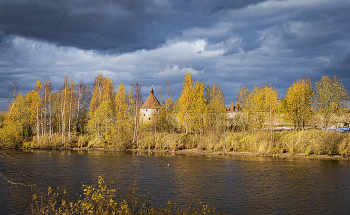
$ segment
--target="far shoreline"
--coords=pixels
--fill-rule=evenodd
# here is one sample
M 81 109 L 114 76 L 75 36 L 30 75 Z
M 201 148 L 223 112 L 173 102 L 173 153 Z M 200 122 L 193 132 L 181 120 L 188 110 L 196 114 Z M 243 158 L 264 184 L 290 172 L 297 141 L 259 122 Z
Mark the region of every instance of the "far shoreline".
M 132 152 L 153 154 L 165 154 L 188 155 L 200 155 L 223 156 L 246 157 L 261 157 L 284 158 L 296 158 L 316 160 L 344 160 L 349 161 L 350 157 L 339 155 L 323 155 L 313 154 L 307 155 L 304 153 L 300 153 L 292 154 L 287 152 L 285 153 L 279 153 L 275 154 L 267 153 L 248 152 L 244 151 L 240 152 L 232 151 L 213 151 L 201 150 L 197 148 L 191 149 L 172 150 L 152 149 L 131 149 L 109 148 L 96 148 L 82 147 L 84 148 L 76 147 L 56 147 L 58 148 L 44 147 L 40 148 L 38 147 L 28 148 L 24 147 L 14 148 L 0 147 L 1 150 L 43 150 L 52 151 L 50 150 L 59 151 L 109 151 Z

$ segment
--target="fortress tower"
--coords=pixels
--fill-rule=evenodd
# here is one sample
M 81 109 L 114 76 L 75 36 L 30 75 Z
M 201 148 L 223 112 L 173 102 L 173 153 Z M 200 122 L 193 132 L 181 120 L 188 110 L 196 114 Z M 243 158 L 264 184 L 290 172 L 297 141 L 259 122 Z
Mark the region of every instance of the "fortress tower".
M 160 103 L 154 95 L 153 86 L 152 86 L 149 97 L 147 99 L 143 105 L 140 109 L 140 118 L 141 122 L 146 123 L 151 122 L 154 116 L 158 111 L 161 107 L 161 105 Z

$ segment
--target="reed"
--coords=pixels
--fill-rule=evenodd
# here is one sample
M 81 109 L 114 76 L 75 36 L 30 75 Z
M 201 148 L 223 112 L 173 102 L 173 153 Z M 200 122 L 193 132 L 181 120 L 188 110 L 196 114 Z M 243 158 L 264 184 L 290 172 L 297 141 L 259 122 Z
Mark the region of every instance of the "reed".
M 22 147 L 33 148 L 77 148 L 81 147 L 96 148 L 112 148 L 125 149 L 136 148 L 148 150 L 169 150 L 196 149 L 207 151 L 225 151 L 248 152 L 267 154 L 274 154 L 283 153 L 298 154 L 303 153 L 307 155 L 317 154 L 320 155 L 335 155 L 350 156 L 350 133 L 335 132 L 316 130 L 285 131 L 275 132 L 272 137 L 269 131 L 239 132 L 230 131 L 222 132 L 208 132 L 203 134 L 195 133 L 188 133 L 190 134 L 171 132 L 155 132 L 151 129 L 141 131 L 139 136 L 138 145 L 136 145 L 136 139 L 133 143 L 131 136 L 111 143 L 106 141 L 101 137 L 98 137 L 87 134 L 83 135 L 76 135 L 72 136 L 71 140 L 63 142 L 59 134 L 53 134 L 50 141 L 48 135 L 41 137 L 39 141 L 35 138 L 30 141 L 24 142 Z

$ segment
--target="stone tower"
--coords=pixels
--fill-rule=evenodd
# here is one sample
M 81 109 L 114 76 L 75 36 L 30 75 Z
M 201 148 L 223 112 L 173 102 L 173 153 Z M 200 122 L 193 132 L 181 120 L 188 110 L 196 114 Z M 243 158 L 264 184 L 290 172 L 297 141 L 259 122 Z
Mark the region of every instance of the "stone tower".
M 157 99 L 154 94 L 153 86 L 152 86 L 149 97 L 147 99 L 143 105 L 140 109 L 140 118 L 141 122 L 146 123 L 151 122 L 156 112 L 157 113 L 161 107 L 161 105 L 159 101 Z

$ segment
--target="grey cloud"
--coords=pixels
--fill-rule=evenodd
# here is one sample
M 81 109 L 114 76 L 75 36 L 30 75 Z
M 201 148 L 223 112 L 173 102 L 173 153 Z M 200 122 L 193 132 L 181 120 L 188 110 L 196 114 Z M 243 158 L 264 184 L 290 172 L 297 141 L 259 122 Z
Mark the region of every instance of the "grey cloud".
M 77 47 L 83 49 L 112 50 L 120 52 L 131 51 L 142 49 L 152 49 L 160 46 L 165 43 L 168 39 L 181 35 L 182 31 L 196 26 L 201 27 L 210 27 L 219 19 L 225 16 L 225 11 L 244 7 L 248 5 L 259 1 L 183 1 L 172 1 L 168 2 L 164 0 L 156 1 L 149 0 L 141 1 L 130 0 L 116 1 L 96 1 L 92 0 L 78 1 L 70 1 L 66 0 L 56 1 L 33 0 L 29 1 L 13 0 L 4 0 L 0 2 L 0 29 L 8 35 L 17 35 L 30 38 L 34 38 L 64 46 L 68 46 Z
M 108 49 L 127 50 L 135 50 L 141 48 L 153 48 L 164 42 L 166 38 L 163 34 L 168 34 L 159 31 L 157 22 L 163 20 L 161 17 L 168 13 L 167 5 L 150 1 L 62 1 L 43 1 L 39 0 L 27 1 L 5 1 L 0 2 L 0 29 L 8 35 L 12 34 L 32 38 L 36 38 L 55 43 L 59 45 L 77 47 L 84 49 L 100 49 L 104 50 Z
M 350 36 L 350 17 L 348 13 L 350 6 L 349 2 L 339 0 L 329 1 L 321 0 L 299 1 L 216 1 L 208 0 L 140 1 L 48 1 L 34 0 L 30 1 L 4 0 L 0 2 L 0 86 L 0 90 L 5 88 L 5 81 L 11 81 L 15 77 L 20 80 L 24 90 L 33 88 L 36 78 L 43 80 L 50 78 L 54 81 L 55 88 L 61 87 L 65 73 L 76 81 L 84 80 L 90 84 L 97 73 L 102 72 L 113 79 L 116 86 L 122 81 L 127 87 L 133 80 L 139 80 L 143 86 L 144 96 L 148 96 L 149 87 L 153 84 L 156 90 L 160 88 L 165 89 L 165 79 L 169 77 L 174 89 L 175 97 L 180 95 L 183 78 L 183 74 L 176 76 L 165 75 L 186 71 L 182 68 L 190 68 L 194 71 L 204 71 L 193 75 L 194 80 L 202 80 L 207 84 L 218 83 L 225 93 L 227 102 L 234 101 L 240 86 L 244 85 L 251 89 L 256 85 L 271 83 L 283 97 L 287 88 L 298 78 L 306 76 L 315 81 L 325 75 L 341 75 L 346 86 L 350 88 Z

